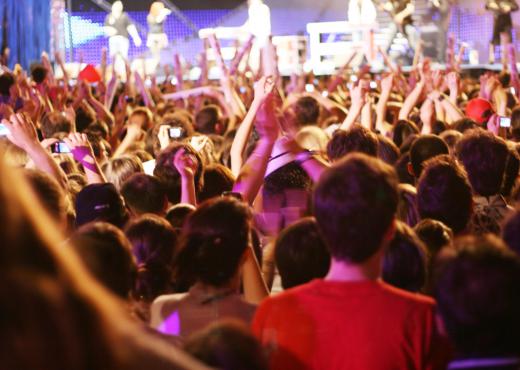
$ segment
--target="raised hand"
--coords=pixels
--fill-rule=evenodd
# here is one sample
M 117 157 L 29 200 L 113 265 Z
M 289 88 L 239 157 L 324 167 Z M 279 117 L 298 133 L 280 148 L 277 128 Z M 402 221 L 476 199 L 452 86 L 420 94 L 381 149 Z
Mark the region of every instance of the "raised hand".
M 17 146 L 27 151 L 28 151 L 36 145 L 40 146 L 37 135 L 35 127 L 31 120 L 26 115 L 22 114 L 12 114 L 9 120 L 3 118 L 2 122 L 9 131 L 7 136 L 10 141 Z
M 278 138 L 280 128 L 278 115 L 281 104 L 281 99 L 279 95 L 274 92 L 270 92 L 265 99 L 258 111 L 256 118 L 256 128 L 259 135 L 263 138 L 273 142 Z
M 198 162 L 195 156 L 187 151 L 183 148 L 178 150 L 173 159 L 173 163 L 175 167 L 179 173 L 183 178 L 193 178 L 197 170 L 198 166 Z
M 268 95 L 272 92 L 275 85 L 274 79 L 270 76 L 263 76 L 255 83 L 254 88 L 254 99 L 258 102 L 260 103 L 264 101 Z

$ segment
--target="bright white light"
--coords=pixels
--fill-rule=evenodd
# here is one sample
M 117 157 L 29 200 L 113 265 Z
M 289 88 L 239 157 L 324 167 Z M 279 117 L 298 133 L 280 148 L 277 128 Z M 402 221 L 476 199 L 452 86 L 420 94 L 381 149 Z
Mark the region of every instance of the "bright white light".
M 310 93 L 314 92 L 315 88 L 314 85 L 310 84 L 306 84 L 305 88 L 306 92 Z

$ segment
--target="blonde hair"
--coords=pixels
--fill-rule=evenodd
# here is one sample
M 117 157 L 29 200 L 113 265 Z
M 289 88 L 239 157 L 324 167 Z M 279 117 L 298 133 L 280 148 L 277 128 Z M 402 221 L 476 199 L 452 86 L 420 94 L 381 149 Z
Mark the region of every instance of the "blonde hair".
M 117 190 L 120 191 L 122 185 L 129 177 L 135 173 L 140 173 L 144 172 L 144 170 L 141 161 L 134 155 L 123 155 L 123 156 L 112 158 L 107 162 L 102 165 L 102 170 L 108 182 L 113 183 Z

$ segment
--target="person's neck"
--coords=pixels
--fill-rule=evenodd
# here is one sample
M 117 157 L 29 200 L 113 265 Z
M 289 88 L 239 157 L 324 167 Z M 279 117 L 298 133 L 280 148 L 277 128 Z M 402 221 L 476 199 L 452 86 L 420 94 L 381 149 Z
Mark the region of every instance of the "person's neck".
M 377 281 L 381 276 L 382 266 L 381 268 L 382 252 L 377 252 L 377 253 L 364 262 L 358 263 L 353 263 L 332 258 L 330 268 L 325 280 L 328 281 L 350 282 L 367 281 Z

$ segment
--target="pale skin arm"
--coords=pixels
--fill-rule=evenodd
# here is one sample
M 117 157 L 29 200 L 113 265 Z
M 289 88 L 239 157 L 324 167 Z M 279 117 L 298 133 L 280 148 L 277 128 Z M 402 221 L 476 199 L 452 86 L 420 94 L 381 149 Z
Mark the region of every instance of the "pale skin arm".
M 360 115 L 363 107 L 365 103 L 365 91 L 363 87 L 359 84 L 358 86 L 352 89 L 351 94 L 351 106 L 349 110 L 348 114 L 341 126 L 340 129 L 347 130 L 356 122 Z
M 254 304 L 258 304 L 264 300 L 270 294 L 262 275 L 261 269 L 254 253 L 252 247 L 248 247 L 245 253 L 245 261 L 242 267 L 242 279 L 244 291 L 244 299 L 249 302 Z
M 271 154 L 279 132 L 279 123 L 276 114 L 276 110 L 279 105 L 273 92 L 266 99 L 262 106 L 257 114 L 257 128 L 260 138 L 255 149 L 241 170 L 234 186 L 233 191 L 241 193 L 244 200 L 252 205 L 263 183 L 265 171 L 266 171 L 268 160 Z
M 385 120 L 386 116 L 387 106 L 393 86 L 394 79 L 394 75 L 390 74 L 381 81 L 381 93 L 378 102 L 376 106 L 376 130 L 379 130 L 384 136 L 388 131 L 385 124 Z
M 256 115 L 260 107 L 267 96 L 267 95 L 271 93 L 274 87 L 274 83 L 271 78 L 262 77 L 255 85 L 255 96 L 250 108 L 236 133 L 230 150 L 231 162 L 231 169 L 234 176 L 238 176 L 243 163 L 242 157 L 251 133 Z
M 402 120 L 408 119 L 409 116 L 413 109 L 416 105 L 425 87 L 425 82 L 422 78 L 405 100 L 401 109 L 399 113 L 399 119 Z

